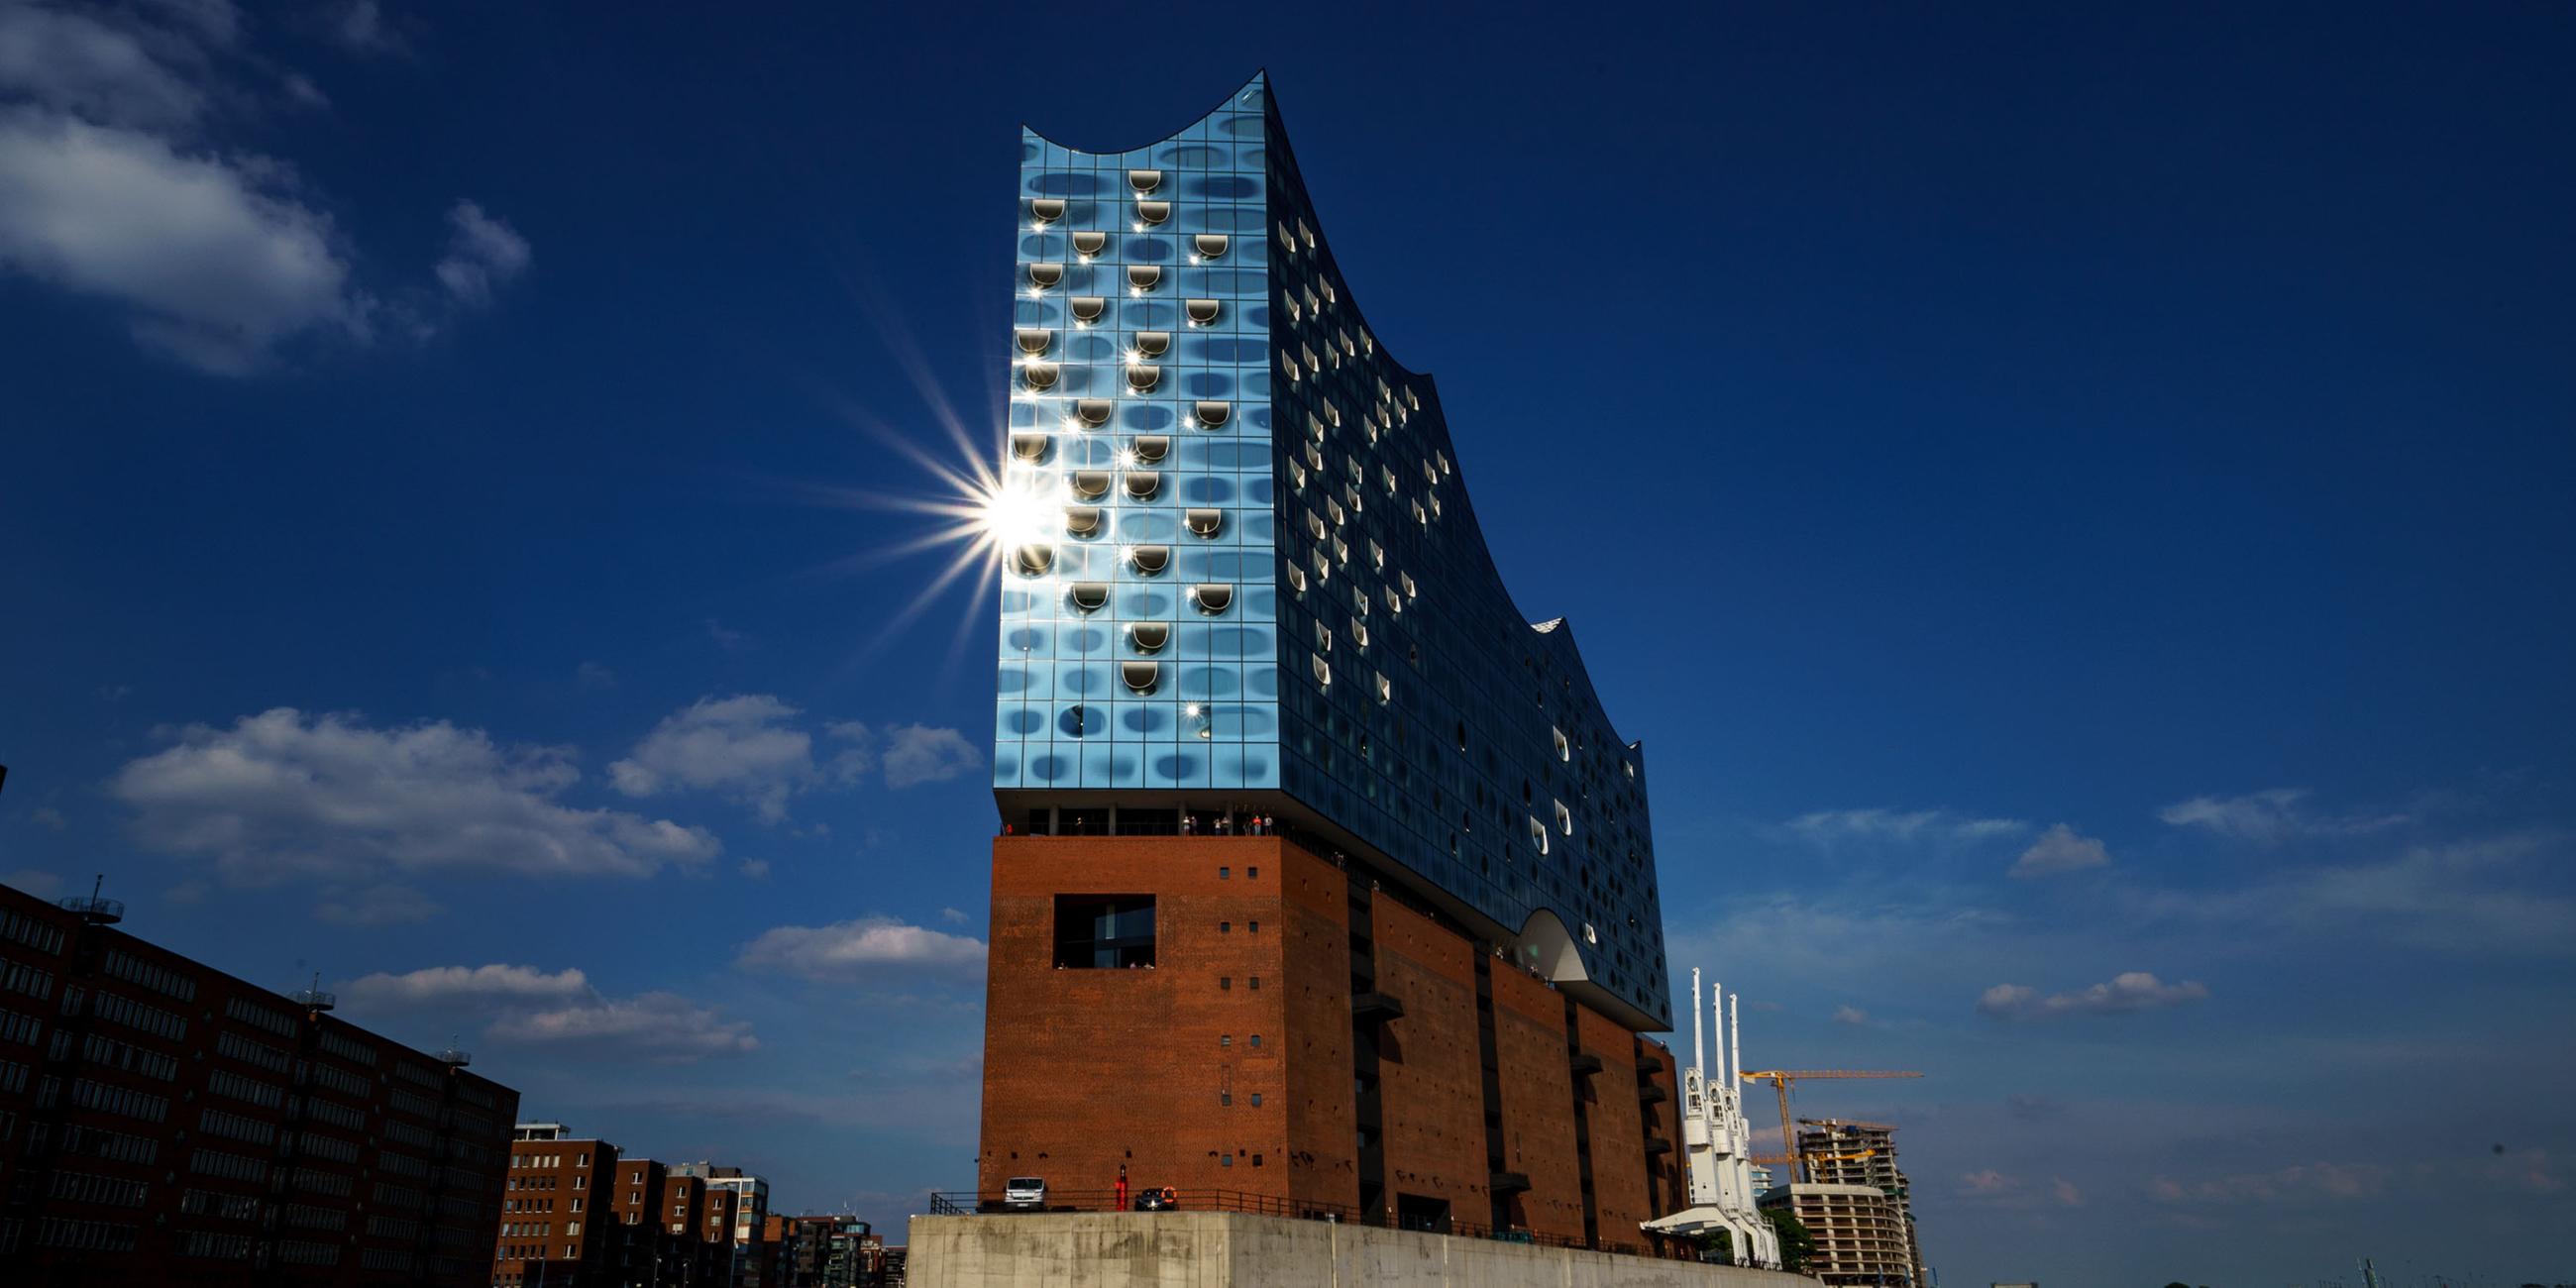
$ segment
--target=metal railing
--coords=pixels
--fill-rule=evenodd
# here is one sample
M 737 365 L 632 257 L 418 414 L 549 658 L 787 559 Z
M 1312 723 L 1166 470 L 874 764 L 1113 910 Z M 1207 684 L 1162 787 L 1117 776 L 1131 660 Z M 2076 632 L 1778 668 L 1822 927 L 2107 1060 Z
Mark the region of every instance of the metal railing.
M 1354 1207 L 1238 1191 L 1178 1191 L 1164 1211 L 1219 1212 L 1323 1221 L 1434 1234 L 1647 1257 L 1667 1256 L 1695 1257 L 1697 1251 L 1675 1244 L 1669 1254 L 1645 1242 L 1622 1242 L 1544 1233 L 1520 1228 L 1498 1228 L 1453 1218 L 1407 1218 L 1394 1212 L 1366 1213 Z M 967 1215 L 1013 1213 L 1095 1213 L 1134 1210 L 1146 1187 L 1137 1187 L 1123 1196 L 1116 1190 L 1047 1190 L 1043 1209 L 1011 1207 L 1002 1190 L 932 1192 L 929 1196 L 930 1215 Z

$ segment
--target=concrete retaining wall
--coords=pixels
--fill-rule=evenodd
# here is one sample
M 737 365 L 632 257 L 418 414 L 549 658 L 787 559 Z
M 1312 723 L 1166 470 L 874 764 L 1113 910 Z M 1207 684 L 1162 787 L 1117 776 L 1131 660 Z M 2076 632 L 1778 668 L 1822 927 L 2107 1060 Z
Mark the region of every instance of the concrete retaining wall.
M 914 1288 L 1335 1288 L 1350 1285 L 1456 1288 L 1817 1288 L 1817 1281 L 1799 1275 L 1274 1217 L 1221 1213 L 1176 1212 L 912 1217 L 909 1230 L 908 1281 Z

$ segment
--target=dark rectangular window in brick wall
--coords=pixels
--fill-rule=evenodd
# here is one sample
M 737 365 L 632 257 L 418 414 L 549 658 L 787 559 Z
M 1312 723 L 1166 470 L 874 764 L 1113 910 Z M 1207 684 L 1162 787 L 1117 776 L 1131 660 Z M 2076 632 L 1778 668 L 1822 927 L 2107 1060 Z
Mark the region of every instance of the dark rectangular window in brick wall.
M 1058 895 L 1055 902 L 1055 966 L 1068 969 L 1144 967 L 1155 965 L 1155 901 L 1152 895 Z

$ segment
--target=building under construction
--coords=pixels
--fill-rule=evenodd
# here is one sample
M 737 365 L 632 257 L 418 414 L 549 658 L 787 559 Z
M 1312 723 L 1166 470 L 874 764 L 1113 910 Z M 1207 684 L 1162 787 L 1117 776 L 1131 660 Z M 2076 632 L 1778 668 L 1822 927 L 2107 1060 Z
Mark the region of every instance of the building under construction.
M 1898 1164 L 1892 1125 L 1839 1119 L 1800 1119 L 1797 1135 L 1798 1174 L 1792 1184 L 1765 1195 L 1765 1207 L 1787 1203 L 1812 1236 L 1816 1248 L 1807 1269 L 1828 1285 L 1884 1285 L 1888 1288 L 1922 1288 L 1927 1283 L 1910 1206 L 1910 1185 Z

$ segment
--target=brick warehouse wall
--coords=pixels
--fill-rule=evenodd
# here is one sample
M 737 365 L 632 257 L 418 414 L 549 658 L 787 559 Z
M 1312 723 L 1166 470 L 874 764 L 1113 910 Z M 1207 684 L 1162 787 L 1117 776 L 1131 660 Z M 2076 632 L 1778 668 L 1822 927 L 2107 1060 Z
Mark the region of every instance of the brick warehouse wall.
M 1645 1169 L 1631 1161 L 1645 1158 L 1640 1085 L 1635 1075 L 1634 1034 L 1585 1007 L 1570 1006 L 1581 1052 L 1600 1061 L 1601 1070 L 1576 1080 L 1577 1095 L 1582 1098 L 1593 1162 L 1592 1179 L 1598 1238 L 1606 1245 L 1643 1245 L 1639 1224 L 1661 1213 L 1652 1209 Z
M 1574 1091 L 1562 999 L 1544 980 L 1499 963 L 1492 972 L 1504 1142 L 1504 1169 L 1527 1176 L 1531 1188 L 1512 1199 L 1516 1221 L 1534 1232 L 1580 1240 L 1585 1235 L 1585 1212 L 1580 1189 L 1580 1167 L 1572 1109 Z
M 1643 1133 L 1648 1142 L 1661 1142 L 1664 1150 L 1647 1156 L 1652 1192 L 1650 1207 L 1659 1216 L 1688 1207 L 1686 1182 L 1683 1174 L 1680 1124 L 1681 1110 L 1677 1065 L 1671 1051 L 1659 1042 L 1641 1037 L 1634 1039 L 1635 1058 L 1631 1067 L 1642 1071 L 1643 1083 L 1660 1089 L 1661 1095 L 1643 1106 Z
M 1281 890 L 1293 913 L 1283 919 L 1291 930 L 1285 945 L 1285 992 L 1293 1046 L 1286 1146 L 1291 1198 L 1298 1203 L 1350 1208 L 1359 1202 L 1355 1134 L 1348 920 L 1349 882 L 1341 870 L 1295 846 L 1265 839 L 1257 843 L 1277 845 L 1286 877 Z
M 1057 1191 L 1107 1191 L 1124 1163 L 1134 1184 L 1290 1196 L 1288 1068 L 1306 1058 L 1290 1028 L 1285 944 L 1319 935 L 1314 898 L 1298 899 L 1296 932 L 1282 885 L 1289 848 L 1276 838 L 1016 838 L 995 841 L 980 1190 L 998 1191 L 1011 1175 L 1043 1175 Z M 1156 897 L 1157 961 L 1152 968 L 1058 970 L 1054 962 L 1055 899 L 1058 894 L 1151 894 Z M 1348 1057 L 1317 1053 L 1347 1082 Z M 1319 996 L 1299 1006 L 1310 1018 L 1335 1003 Z M 1329 1167 L 1332 1157 L 1319 1149 L 1315 1167 Z M 1301 942 L 1300 957 L 1326 947 Z
M 1375 904 L 1377 989 L 1398 999 L 1405 1015 L 1387 1024 L 1381 1042 L 1381 1074 L 1387 1138 L 1387 1170 L 1389 1191 L 1449 1201 L 1454 1218 L 1482 1225 L 1490 1211 L 1475 983 L 1475 945 L 1389 899 Z
M 1636 1223 L 1679 1206 L 1671 1154 L 1645 1154 L 1648 1134 L 1674 1138 L 1675 1106 L 1640 1103 L 1639 1052 L 1662 1052 L 1532 975 L 1494 959 L 1456 928 L 1278 837 L 1013 837 L 995 841 L 983 1124 L 977 1188 L 993 1194 L 1013 1175 L 1044 1175 L 1057 1199 L 1111 1190 L 1124 1163 L 1133 1189 L 1170 1184 L 1183 1193 L 1228 1190 L 1341 1209 L 1359 1206 L 1363 1167 L 1352 1014 L 1354 973 L 1404 1008 L 1376 1028 L 1376 1073 L 1387 1211 L 1408 1195 L 1448 1201 L 1454 1220 L 1481 1226 L 1492 1214 L 1477 975 L 1490 973 L 1502 1168 L 1529 1176 L 1531 1189 L 1510 1199 L 1507 1220 L 1540 1233 L 1582 1240 L 1589 1215 L 1604 1246 L 1640 1246 Z M 1156 960 L 1153 968 L 1055 968 L 1056 897 L 1148 894 L 1156 899 Z M 1594 1185 L 1587 1209 L 1575 1107 L 1582 1095 Z M 1572 1070 L 1576 1045 L 1601 1059 L 1603 1071 L 1578 1079 Z M 1350 929 L 1365 915 L 1371 935 L 1357 940 Z

